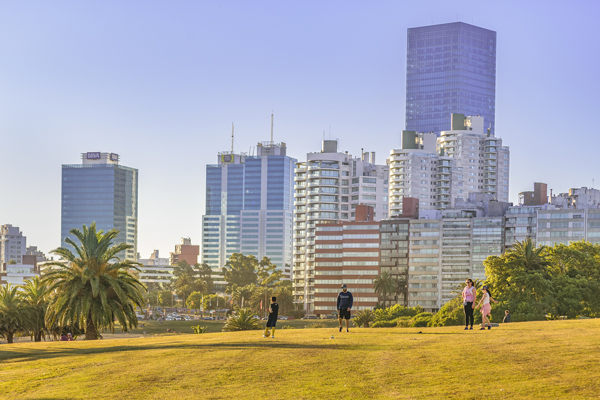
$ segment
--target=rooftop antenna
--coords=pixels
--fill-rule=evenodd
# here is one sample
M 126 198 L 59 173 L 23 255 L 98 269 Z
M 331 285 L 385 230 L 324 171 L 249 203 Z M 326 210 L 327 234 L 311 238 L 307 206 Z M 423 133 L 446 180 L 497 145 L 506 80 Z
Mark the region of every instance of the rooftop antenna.
M 233 155 L 234 151 L 234 125 L 232 121 L 232 125 L 231 142 L 231 152 Z
M 272 111 L 271 118 L 271 144 L 273 144 L 273 113 Z

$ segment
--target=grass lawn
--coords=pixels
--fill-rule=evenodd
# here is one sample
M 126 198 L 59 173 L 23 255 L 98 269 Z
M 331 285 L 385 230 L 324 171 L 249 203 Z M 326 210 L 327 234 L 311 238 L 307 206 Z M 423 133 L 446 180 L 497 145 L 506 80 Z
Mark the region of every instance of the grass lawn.
M 149 334 L 166 334 L 168 327 L 178 333 L 185 334 L 193 334 L 192 326 L 196 326 L 207 327 L 207 333 L 220 332 L 225 324 L 225 320 L 194 320 L 192 321 L 166 321 L 161 324 L 157 321 L 140 321 L 138 329 L 133 329 L 131 333 L 140 334 L 145 331 Z M 321 323 L 327 327 L 334 327 L 339 325 L 337 320 L 279 320 L 278 327 L 290 326 L 297 329 L 301 329 L 316 323 Z M 263 327 L 267 321 L 261 321 Z M 116 329 L 114 333 L 121 332 Z
M 462 327 L 424 328 L 351 329 L 350 333 L 338 333 L 336 328 L 277 330 L 275 339 L 263 339 L 260 331 L 190 335 L 163 335 L 132 339 L 90 341 L 2 344 L 0 348 L 0 397 L 10 399 L 262 399 L 376 399 L 380 398 L 419 399 L 457 398 L 461 399 L 598 398 L 600 391 L 600 319 L 506 324 L 488 331 L 463 331 Z

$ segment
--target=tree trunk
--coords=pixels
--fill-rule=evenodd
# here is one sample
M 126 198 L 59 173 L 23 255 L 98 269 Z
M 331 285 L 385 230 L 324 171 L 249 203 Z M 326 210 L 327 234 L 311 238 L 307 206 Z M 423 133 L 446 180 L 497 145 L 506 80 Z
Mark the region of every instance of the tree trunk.
M 98 338 L 98 334 L 92 318 L 91 309 L 88 313 L 88 317 L 86 323 L 85 336 L 85 340 L 97 340 Z
M 14 333 L 10 332 L 6 334 L 7 343 L 10 344 L 14 343 L 13 342 Z
M 34 334 L 34 342 L 41 342 L 42 338 L 42 332 L 40 331 L 35 331 Z

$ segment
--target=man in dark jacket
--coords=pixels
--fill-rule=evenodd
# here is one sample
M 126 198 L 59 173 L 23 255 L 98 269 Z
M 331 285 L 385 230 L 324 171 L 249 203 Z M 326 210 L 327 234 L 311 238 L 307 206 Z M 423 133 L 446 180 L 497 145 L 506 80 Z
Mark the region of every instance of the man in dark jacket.
M 349 323 L 351 311 L 350 311 L 353 304 L 353 297 L 351 293 L 347 290 L 347 286 L 348 285 L 344 284 L 341 286 L 342 290 L 337 297 L 337 308 L 339 315 L 339 332 L 343 331 L 342 330 L 342 319 L 346 319 L 346 331 L 349 332 Z

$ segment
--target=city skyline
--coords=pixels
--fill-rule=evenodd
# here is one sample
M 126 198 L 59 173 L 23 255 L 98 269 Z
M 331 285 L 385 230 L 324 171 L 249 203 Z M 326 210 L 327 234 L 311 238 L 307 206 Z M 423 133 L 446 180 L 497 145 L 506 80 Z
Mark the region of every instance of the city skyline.
M 0 97 L 0 134 L 5 140 L 5 164 L 14 167 L 5 179 L 6 195 L 0 201 L 0 223 L 19 226 L 29 243 L 46 252 L 59 246 L 55 236 L 60 227 L 60 164 L 76 163 L 79 152 L 114 151 L 140 171 L 139 251 L 144 258 L 155 248 L 166 252 L 183 237 L 191 237 L 194 243 L 200 243 L 204 208 L 205 164 L 211 162 L 215 152 L 229 149 L 231 120 L 236 124 L 235 151 L 244 151 L 269 134 L 271 110 L 275 115 L 275 140 L 287 143 L 290 155 L 296 158 L 319 149 L 322 137 L 340 138 L 340 148 L 357 155 L 366 135 L 373 138 L 370 142 L 381 164 L 391 149 L 400 147 L 400 133 L 404 128 L 404 110 L 407 28 L 455 21 L 458 8 L 458 20 L 498 32 L 496 115 L 496 134 L 512 145 L 510 201 L 516 203 L 518 193 L 529 188 L 534 181 L 544 181 L 557 192 L 573 187 L 592 186 L 593 170 L 587 166 L 594 145 L 582 148 L 581 143 L 592 139 L 585 115 L 593 115 L 598 82 L 594 74 L 595 56 L 579 38 L 598 35 L 592 17 L 599 6 L 543 7 L 521 6 L 516 16 L 513 7 L 466 3 L 427 8 L 387 3 L 339 8 L 340 2 L 319 6 L 318 12 L 309 5 L 277 5 L 266 7 L 235 3 L 224 5 L 218 2 L 169 8 L 110 4 L 103 8 L 66 3 L 29 7 L 17 4 L 5 6 L 0 30 L 6 39 L 0 45 L 8 61 L 0 64 L 0 82 L 4 96 Z M 565 132 L 582 132 L 582 140 L 564 141 Z M 573 59 L 577 60 L 577 74 L 567 73 Z M 521 43 L 525 31 L 536 46 Z M 559 35 L 555 28 L 558 21 L 566 27 Z M 161 25 L 167 16 L 179 23 Z M 355 29 L 360 17 L 365 29 Z M 470 4 L 479 5 L 469 14 Z M 166 207 L 176 201 L 176 210 Z M 171 187 L 186 188 L 178 192 Z

